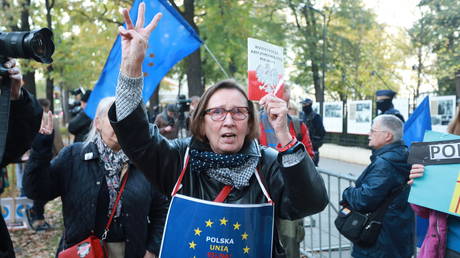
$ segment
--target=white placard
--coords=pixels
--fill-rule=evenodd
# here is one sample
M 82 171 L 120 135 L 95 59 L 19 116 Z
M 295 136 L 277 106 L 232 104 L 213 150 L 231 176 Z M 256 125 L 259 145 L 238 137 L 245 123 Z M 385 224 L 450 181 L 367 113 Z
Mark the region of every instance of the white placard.
M 449 123 L 454 117 L 456 109 L 456 96 L 452 95 L 452 96 L 429 96 L 430 102 L 430 110 L 432 125 L 432 130 L 440 132 L 447 132 L 447 127 Z
M 343 102 L 324 102 L 324 104 L 323 109 L 324 107 L 323 123 L 326 131 L 329 132 L 342 133 L 343 131 Z
M 364 135 L 369 133 L 371 127 L 372 119 L 372 100 L 362 100 L 360 101 L 349 101 L 347 105 L 347 133 L 352 134 L 360 134 Z
M 399 98 L 397 99 L 393 99 L 392 103 L 393 103 L 395 110 L 396 108 L 407 122 L 409 115 L 409 99 L 405 98 Z
M 258 100 L 265 95 L 269 93 L 283 93 L 279 89 L 283 86 L 284 78 L 283 80 L 284 68 L 284 59 L 283 48 L 258 39 L 248 38 L 248 97 L 252 100 Z

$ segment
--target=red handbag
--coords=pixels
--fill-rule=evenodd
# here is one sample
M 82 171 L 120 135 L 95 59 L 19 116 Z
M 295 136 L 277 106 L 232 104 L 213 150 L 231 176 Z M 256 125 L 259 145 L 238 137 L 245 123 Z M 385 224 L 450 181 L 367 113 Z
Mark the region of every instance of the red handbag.
M 105 240 L 111 224 L 114 215 L 126 183 L 128 175 L 127 172 L 123 179 L 123 181 L 118 194 L 116 200 L 112 209 L 111 215 L 106 225 L 105 230 L 103 234 L 101 239 L 93 235 L 92 235 L 80 242 L 62 251 L 58 254 L 58 258 L 107 258 L 107 252 L 105 244 Z

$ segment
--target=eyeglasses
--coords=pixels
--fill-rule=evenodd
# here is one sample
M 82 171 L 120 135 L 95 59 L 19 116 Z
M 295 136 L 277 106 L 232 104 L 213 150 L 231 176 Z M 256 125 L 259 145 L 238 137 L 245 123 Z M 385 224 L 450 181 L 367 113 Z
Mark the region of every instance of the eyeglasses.
M 371 133 L 380 132 L 386 132 L 386 130 L 379 130 L 371 128 L 370 131 Z
M 211 115 L 210 116 L 213 121 L 224 121 L 229 112 L 233 120 L 239 121 L 243 120 L 247 118 L 249 112 L 248 107 L 234 107 L 233 109 L 227 110 L 223 108 L 213 108 L 205 110 L 205 114 Z

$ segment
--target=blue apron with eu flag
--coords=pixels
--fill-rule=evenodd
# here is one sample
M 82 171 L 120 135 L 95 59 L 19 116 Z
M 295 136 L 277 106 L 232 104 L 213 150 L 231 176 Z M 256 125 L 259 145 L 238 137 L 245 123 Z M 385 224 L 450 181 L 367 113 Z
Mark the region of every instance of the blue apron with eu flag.
M 163 235 L 160 257 L 165 258 L 205 258 L 209 257 L 216 258 L 235 258 L 240 257 L 263 258 L 272 256 L 274 216 L 274 208 L 273 203 L 261 180 L 258 170 L 255 174 L 258 182 L 269 203 L 261 204 L 232 204 L 222 203 L 231 191 L 233 187 L 225 186 L 214 201 L 203 200 L 178 194 L 182 179 L 185 173 L 189 158 L 187 149 L 184 167 L 174 188 Z

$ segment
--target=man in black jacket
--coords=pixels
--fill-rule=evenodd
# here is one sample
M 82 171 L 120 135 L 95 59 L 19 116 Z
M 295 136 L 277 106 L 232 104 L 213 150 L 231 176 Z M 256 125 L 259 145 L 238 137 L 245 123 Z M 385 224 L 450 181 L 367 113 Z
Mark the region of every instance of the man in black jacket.
M 31 143 L 39 129 L 42 115 L 42 110 L 35 97 L 22 88 L 22 77 L 19 68 L 15 67 L 16 63 L 15 60 L 8 60 L 3 66 L 9 69 L 8 72 L 11 82 L 10 113 L 8 119 L 8 126 L 4 156 L 0 158 L 0 168 L 4 167 L 8 164 L 20 158 L 24 152 L 30 148 Z M 7 257 L 15 257 L 13 246 L 5 223 L 2 216 L 0 216 L 0 258 Z M 0 75 L 0 86 L 3 79 Z M 0 121 L 1 124 L 7 121 Z
M 83 95 L 80 100 L 81 104 L 81 109 L 79 113 L 69 122 L 68 128 L 69 132 L 75 135 L 74 142 L 80 142 L 84 141 L 89 131 L 92 122 L 91 118 L 87 116 L 84 110 L 86 107 L 86 105 L 91 93 L 91 90 L 87 90 Z
M 303 122 L 307 125 L 315 156 L 314 155 L 313 161 L 317 167 L 318 166 L 319 160 L 319 149 L 323 143 L 323 139 L 326 133 L 322 120 L 321 116 L 315 112 L 312 108 L 313 101 L 307 97 L 305 100 L 301 101 L 302 106 L 303 116 L 301 117 Z

